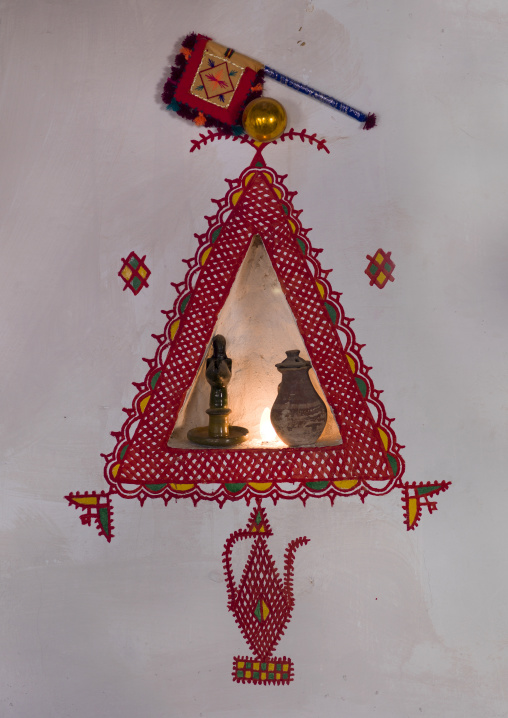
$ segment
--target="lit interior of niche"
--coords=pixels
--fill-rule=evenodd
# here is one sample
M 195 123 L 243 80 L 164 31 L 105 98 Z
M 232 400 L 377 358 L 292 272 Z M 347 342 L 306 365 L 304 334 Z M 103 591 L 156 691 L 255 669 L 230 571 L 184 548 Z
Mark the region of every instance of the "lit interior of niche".
M 274 365 L 286 359 L 285 352 L 290 349 L 299 349 L 303 358 L 310 358 L 261 239 L 255 236 L 218 319 L 214 334 L 222 334 L 227 340 L 227 354 L 232 360 L 232 377 L 228 387 L 229 406 L 231 411 L 229 424 L 243 426 L 249 429 L 249 439 L 238 448 L 258 447 L 269 448 L 281 448 L 286 445 L 276 437 L 261 437 L 260 422 L 264 410 L 271 407 L 276 397 L 281 375 Z M 205 378 L 206 363 L 204 359 L 195 380 L 188 393 L 168 445 L 202 448 L 190 443 L 186 437 L 188 429 L 198 426 L 206 426 L 208 422 L 206 410 L 209 406 L 210 387 Z M 311 368 L 310 375 L 313 385 L 327 406 L 328 417 L 326 427 L 316 445 L 337 445 L 342 443 L 339 429 L 317 379 L 315 372 Z M 209 345 L 203 359 L 212 355 L 212 349 Z

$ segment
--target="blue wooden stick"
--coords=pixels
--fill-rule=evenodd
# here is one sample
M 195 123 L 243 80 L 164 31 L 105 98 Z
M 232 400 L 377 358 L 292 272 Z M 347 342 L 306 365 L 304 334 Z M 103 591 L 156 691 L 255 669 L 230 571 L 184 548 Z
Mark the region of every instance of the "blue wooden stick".
M 312 88 L 300 82 L 294 80 L 278 72 L 272 68 L 265 66 L 265 75 L 303 94 L 313 97 L 339 111 L 344 113 L 360 122 L 364 123 L 363 129 L 370 129 L 376 125 L 376 115 L 372 113 L 365 114 L 342 102 L 334 98 Z

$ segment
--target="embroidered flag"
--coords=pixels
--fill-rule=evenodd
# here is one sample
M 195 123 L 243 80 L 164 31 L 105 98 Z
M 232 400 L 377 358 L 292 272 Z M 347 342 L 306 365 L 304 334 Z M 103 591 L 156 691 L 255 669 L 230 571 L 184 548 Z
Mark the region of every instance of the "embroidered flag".
M 170 76 L 166 82 L 162 96 L 169 109 L 176 111 L 182 117 L 192 120 L 199 126 L 214 126 L 228 133 L 242 134 L 241 118 L 244 108 L 249 102 L 262 94 L 264 74 L 263 64 L 217 43 L 205 36 L 192 33 L 183 40 L 181 51 L 177 57 Z
M 162 99 L 170 109 L 199 126 L 214 126 L 228 134 L 244 134 L 241 121 L 244 108 L 249 102 L 262 94 L 264 78 L 269 77 L 298 91 L 316 99 L 362 123 L 365 130 L 376 125 L 376 114 L 366 114 L 338 100 L 288 77 L 271 68 L 232 49 L 217 43 L 203 35 L 192 33 L 185 38 L 164 87 Z

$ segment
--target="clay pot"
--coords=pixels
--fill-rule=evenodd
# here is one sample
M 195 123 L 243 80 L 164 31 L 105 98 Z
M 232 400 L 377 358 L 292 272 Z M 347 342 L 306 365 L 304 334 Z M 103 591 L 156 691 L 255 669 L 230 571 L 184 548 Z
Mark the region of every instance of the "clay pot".
M 270 416 L 272 424 L 278 436 L 286 445 L 295 447 L 313 444 L 317 441 L 323 431 L 327 421 L 327 410 L 324 403 L 315 390 L 309 377 L 310 363 L 299 356 L 299 350 L 289 350 L 284 361 L 275 365 L 282 375 L 282 380 L 278 388 L 278 395 L 272 407 Z

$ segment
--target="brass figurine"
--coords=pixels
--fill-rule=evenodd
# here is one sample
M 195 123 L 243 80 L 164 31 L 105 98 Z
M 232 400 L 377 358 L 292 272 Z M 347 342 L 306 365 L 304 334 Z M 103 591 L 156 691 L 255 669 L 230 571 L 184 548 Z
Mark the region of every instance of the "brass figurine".
M 205 410 L 209 416 L 208 426 L 194 428 L 188 431 L 187 436 L 190 442 L 212 447 L 228 447 L 238 445 L 247 439 L 248 429 L 242 427 L 229 425 L 229 415 L 232 411 L 228 407 L 228 398 L 227 387 L 231 378 L 232 360 L 226 356 L 226 339 L 221 335 L 216 335 L 213 340 L 213 355 L 207 359 L 205 377 L 211 388 L 209 409 Z

